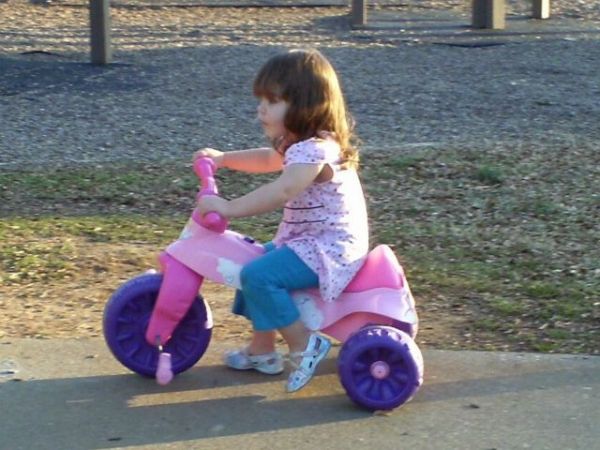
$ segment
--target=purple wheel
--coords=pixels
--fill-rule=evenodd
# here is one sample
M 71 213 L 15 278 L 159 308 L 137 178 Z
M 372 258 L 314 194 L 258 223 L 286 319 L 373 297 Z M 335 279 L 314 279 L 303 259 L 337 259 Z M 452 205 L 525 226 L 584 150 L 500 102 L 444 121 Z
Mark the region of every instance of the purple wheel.
M 392 327 L 382 326 L 369 326 L 353 334 L 344 344 L 338 357 L 338 372 L 341 383 L 349 397 L 358 405 L 370 410 L 390 410 L 398 407 L 411 399 L 422 383 L 423 371 L 423 362 L 421 353 L 413 339 L 406 333 Z
M 124 283 L 113 295 L 105 306 L 103 324 L 104 337 L 109 348 L 118 361 L 131 370 L 139 374 L 150 377 L 155 377 L 159 353 L 156 347 L 146 343 L 145 334 L 162 281 L 162 274 L 148 274 L 136 277 Z M 164 348 L 165 352 L 172 353 L 172 369 L 175 374 L 185 371 L 194 365 L 205 352 L 212 334 L 211 321 L 207 320 L 209 310 L 202 297 L 198 296 Z

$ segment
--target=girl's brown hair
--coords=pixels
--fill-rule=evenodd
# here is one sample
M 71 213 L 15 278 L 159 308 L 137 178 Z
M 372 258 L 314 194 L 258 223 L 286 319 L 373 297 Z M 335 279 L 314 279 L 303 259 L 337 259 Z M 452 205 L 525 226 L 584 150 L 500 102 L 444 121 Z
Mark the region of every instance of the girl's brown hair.
M 319 137 L 319 132 L 330 132 L 340 145 L 343 168 L 358 168 L 358 151 L 352 146 L 353 134 L 353 120 L 347 112 L 344 99 L 336 73 L 329 61 L 318 50 L 294 50 L 289 52 L 277 55 L 268 60 L 258 73 L 254 81 L 253 88 L 254 95 L 272 100 L 282 99 L 288 103 L 289 107 L 284 120 L 284 126 L 299 140 L 305 140 L 314 137 Z

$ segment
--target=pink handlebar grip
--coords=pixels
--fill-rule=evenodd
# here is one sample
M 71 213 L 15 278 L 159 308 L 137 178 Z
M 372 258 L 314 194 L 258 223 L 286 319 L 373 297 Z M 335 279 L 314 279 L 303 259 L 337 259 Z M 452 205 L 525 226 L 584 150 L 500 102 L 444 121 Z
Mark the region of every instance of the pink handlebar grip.
M 194 171 L 201 182 L 202 190 L 211 191 L 211 193 L 215 195 L 218 193 L 214 179 L 214 174 L 217 169 L 215 164 L 211 158 L 207 157 L 199 157 L 194 163 Z
M 215 231 L 223 231 L 226 227 L 226 220 L 220 216 L 217 212 L 210 212 L 204 215 L 203 220 L 204 226 Z M 225 226 L 222 226 L 223 222 L 225 222 Z M 223 229 L 221 230 L 221 226 Z
M 207 195 L 219 195 L 214 177 L 217 167 L 211 158 L 207 157 L 201 157 L 194 162 L 194 170 L 201 183 L 201 189 L 198 194 L 198 198 Z M 200 215 L 195 211 L 193 215 L 196 220 L 204 227 L 216 232 L 221 233 L 227 228 L 228 223 L 226 219 L 216 212 L 209 212 L 202 217 L 197 217 Z

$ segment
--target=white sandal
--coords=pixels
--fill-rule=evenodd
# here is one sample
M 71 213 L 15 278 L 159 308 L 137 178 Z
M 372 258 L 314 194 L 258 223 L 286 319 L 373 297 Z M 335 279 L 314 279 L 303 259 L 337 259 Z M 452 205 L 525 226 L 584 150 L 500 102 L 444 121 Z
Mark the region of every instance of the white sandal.
M 302 352 L 294 352 L 289 355 L 289 360 L 294 369 L 289 376 L 286 387 L 287 392 L 293 392 L 297 391 L 306 385 L 312 378 L 315 372 L 317 366 L 327 355 L 331 347 L 331 342 L 326 338 L 320 335 L 314 333 L 310 335 L 306 349 Z M 298 358 L 301 358 L 298 363 Z
M 272 375 L 276 375 L 282 373 L 284 370 L 283 358 L 281 354 L 275 351 L 275 352 L 257 355 L 249 355 L 247 348 L 227 352 L 224 356 L 224 361 L 227 366 L 236 370 L 248 370 L 253 369 L 262 373 Z

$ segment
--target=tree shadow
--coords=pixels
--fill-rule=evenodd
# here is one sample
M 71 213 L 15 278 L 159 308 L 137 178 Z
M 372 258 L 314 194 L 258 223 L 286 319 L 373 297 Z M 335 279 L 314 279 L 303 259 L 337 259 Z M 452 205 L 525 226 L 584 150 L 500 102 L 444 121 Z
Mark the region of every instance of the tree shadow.
M 134 92 L 148 89 L 153 86 L 152 73 L 159 69 L 149 64 L 145 66 L 117 63 L 102 67 L 80 62 L 66 61 L 59 55 L 48 52 L 38 51 L 30 51 L 26 55 L 40 55 L 45 60 L 30 60 L 13 57 L 0 57 L 0 97 L 7 97 L 21 94 L 41 96 L 53 93 L 70 93 L 79 94 L 83 92 L 97 94 L 120 92 Z M 143 70 L 145 77 L 136 76 Z
M 291 396 L 283 393 L 284 376 L 266 377 L 256 373 L 241 373 L 228 370 L 222 366 L 197 367 L 179 376 L 169 386 L 161 387 L 152 380 L 133 375 L 121 375 L 0 383 L 3 404 L 11 410 L 10 419 L 0 422 L 0 433 L 5 437 L 10 436 L 12 448 L 32 448 L 32 436 L 30 430 L 35 429 L 35 436 L 42 436 L 56 448 L 107 448 L 120 446 L 165 443 L 253 433 L 367 418 L 370 413 L 353 406 L 340 390 L 330 395 L 314 396 L 308 391 Z M 328 382 L 332 362 L 326 361 L 321 375 L 312 382 L 320 391 Z

